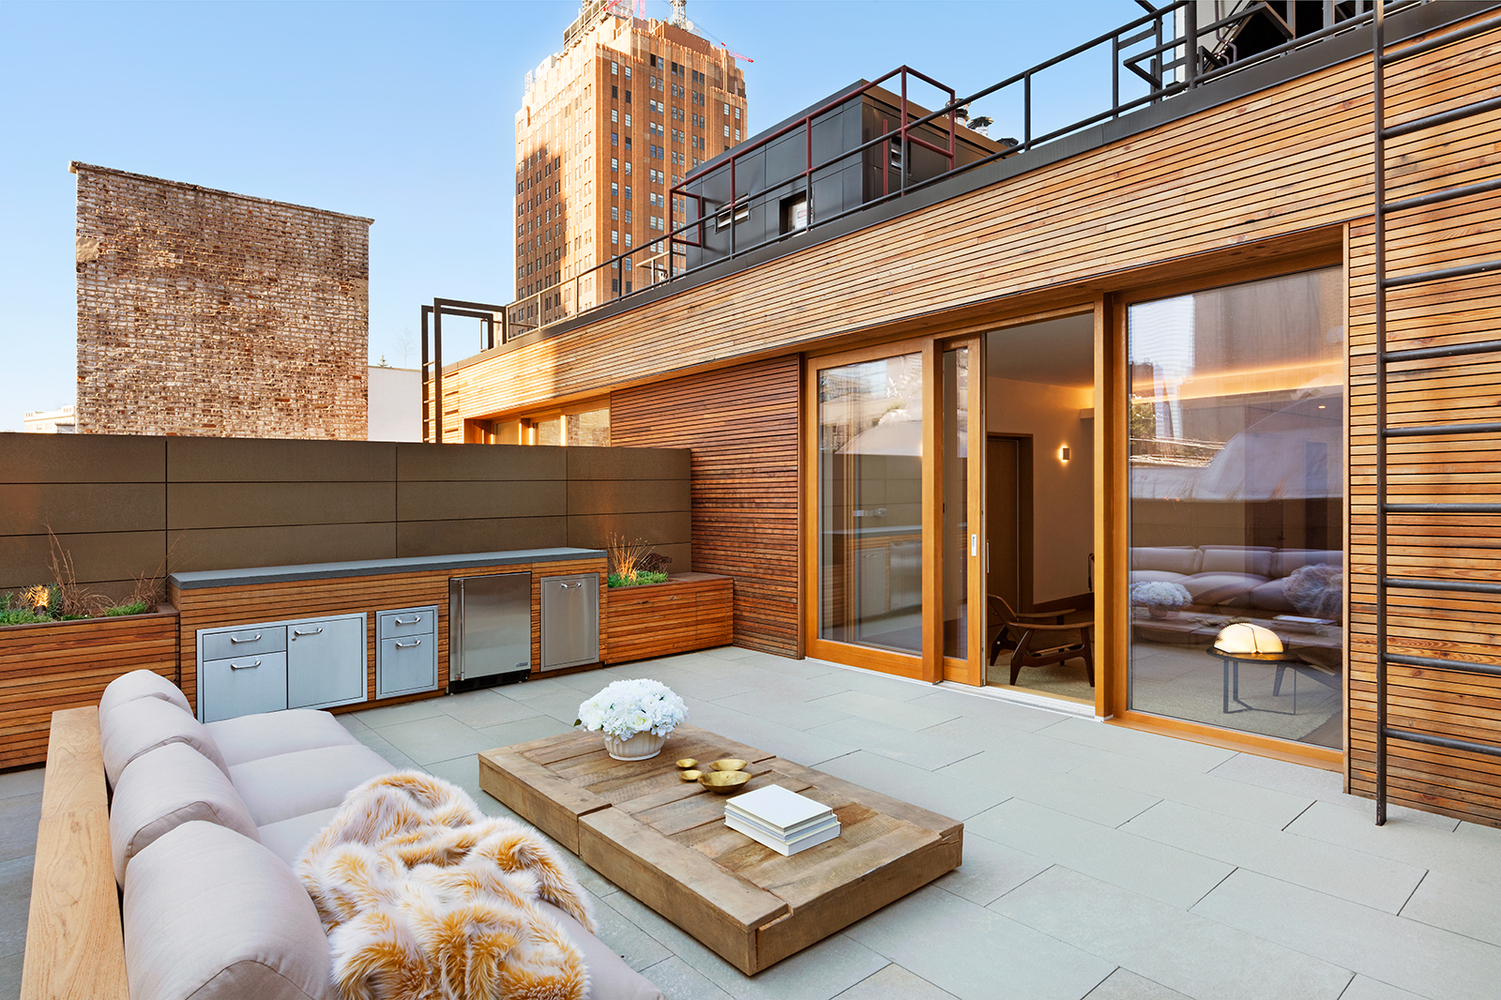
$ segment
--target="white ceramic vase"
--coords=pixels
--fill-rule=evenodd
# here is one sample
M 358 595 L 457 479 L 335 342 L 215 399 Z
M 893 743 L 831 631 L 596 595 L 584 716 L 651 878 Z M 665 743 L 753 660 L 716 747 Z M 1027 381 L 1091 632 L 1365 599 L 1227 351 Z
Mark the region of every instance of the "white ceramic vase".
M 604 733 L 604 741 L 607 752 L 614 759 L 624 761 L 636 761 L 649 759 L 656 756 L 665 744 L 666 736 L 661 736 L 648 732 L 641 732 L 621 740 Z

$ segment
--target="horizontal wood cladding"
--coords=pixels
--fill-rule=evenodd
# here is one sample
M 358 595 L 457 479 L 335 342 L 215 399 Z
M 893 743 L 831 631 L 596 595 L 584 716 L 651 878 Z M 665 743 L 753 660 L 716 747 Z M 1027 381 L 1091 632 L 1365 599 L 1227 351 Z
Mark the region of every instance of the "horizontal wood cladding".
M 732 580 L 728 577 L 701 573 L 674 575 L 664 584 L 608 589 L 602 593 L 602 604 L 608 604 L 611 627 L 610 640 L 602 659 L 611 664 L 731 644 L 733 640 Z
M 611 440 L 614 445 L 690 448 L 693 570 L 734 578 L 734 640 L 737 645 L 790 656 L 800 655 L 798 628 L 798 527 L 799 493 L 798 440 L 800 359 L 792 355 L 616 392 L 611 397 Z
M 1350 464 L 1349 657 L 1347 781 L 1352 794 L 1374 796 L 1375 727 L 1377 430 L 1374 229 L 1368 217 L 1354 222 L 1349 234 Z M 1450 591 L 1418 591 L 1393 587 L 1386 594 L 1387 652 L 1501 665 L 1501 598 Z M 1397 503 L 1495 503 L 1501 500 L 1501 447 L 1492 436 L 1474 434 L 1390 439 L 1386 447 L 1387 500 Z M 1390 514 L 1387 519 L 1387 576 L 1501 583 L 1501 515 Z M 1501 746 L 1501 679 L 1391 664 L 1388 669 L 1389 727 Z M 1388 794 L 1392 801 L 1501 827 L 1501 759 L 1394 740 L 1388 742 Z M 1390 349 L 1425 348 L 1501 339 L 1501 275 L 1493 274 L 1389 290 L 1385 338 Z M 1495 421 L 1501 398 L 1501 354 L 1388 365 L 1386 423 L 1397 426 Z M 1389 216 L 1387 228 L 1387 273 L 1395 276 L 1501 257 L 1501 195 L 1491 193 Z M 1501 176 L 1501 115 L 1493 112 L 1391 141 L 1387 153 L 1388 197 L 1396 200 Z M 1388 77 L 1389 125 L 1496 96 L 1501 33 L 1493 31 L 1394 67 Z
M 531 571 L 531 626 L 532 671 L 535 675 L 540 669 L 540 589 L 543 576 L 597 573 L 601 594 L 606 590 L 605 559 L 597 558 L 524 564 L 466 567 L 461 574 L 446 570 L 183 590 L 171 586 L 173 602 L 179 602 L 182 687 L 196 710 L 197 685 L 196 650 L 197 630 L 212 628 L 353 613 L 366 614 L 367 701 L 331 711 L 351 711 L 432 696 L 445 692 L 449 678 L 448 641 L 448 581 L 452 575 L 472 576 Z M 380 611 L 437 605 L 436 627 L 438 691 L 377 700 L 375 668 L 378 643 L 377 615 Z M 601 649 L 606 648 L 610 625 L 606 605 L 601 601 L 599 626 Z
M 46 758 L 51 714 L 57 710 L 97 705 L 105 687 L 117 677 L 138 669 L 149 669 L 170 680 L 176 679 L 178 615 L 169 611 L 161 614 L 0 627 L 0 769 L 42 763 Z

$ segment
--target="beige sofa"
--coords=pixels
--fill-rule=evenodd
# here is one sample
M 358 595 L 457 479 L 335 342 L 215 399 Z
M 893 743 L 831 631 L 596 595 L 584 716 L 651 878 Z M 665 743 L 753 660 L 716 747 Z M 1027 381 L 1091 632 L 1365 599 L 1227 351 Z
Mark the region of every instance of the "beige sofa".
M 1266 613 L 1340 619 L 1341 595 L 1333 577 L 1344 567 L 1342 551 L 1254 546 L 1180 546 L 1132 547 L 1130 582 L 1162 581 L 1179 584 L 1190 592 L 1195 608 L 1229 614 Z
M 77 807 L 62 802 L 88 768 L 78 766 L 79 744 L 91 735 L 80 728 L 63 740 L 54 717 L 30 919 L 38 947 L 28 938 L 22 996 L 122 997 L 78 951 L 121 943 L 130 1000 L 336 1000 L 328 945 L 315 906 L 291 868 L 297 856 L 334 814 L 349 790 L 394 768 L 355 739 L 328 712 L 289 710 L 200 725 L 178 688 L 149 671 L 136 671 L 108 685 L 98 710 L 98 758 L 110 789 L 107 856 L 123 901 L 110 933 L 83 926 L 83 916 L 52 913 L 61 880 L 69 883 L 69 897 L 88 896 L 74 887 L 79 871 L 104 860 Z M 544 901 L 542 905 L 580 949 L 589 972 L 594 1000 L 662 1000 L 662 994 L 577 922 Z M 53 826 L 85 834 L 74 843 L 42 841 Z M 112 966 L 115 956 L 103 955 L 101 968 Z M 103 880 L 85 870 L 90 885 Z

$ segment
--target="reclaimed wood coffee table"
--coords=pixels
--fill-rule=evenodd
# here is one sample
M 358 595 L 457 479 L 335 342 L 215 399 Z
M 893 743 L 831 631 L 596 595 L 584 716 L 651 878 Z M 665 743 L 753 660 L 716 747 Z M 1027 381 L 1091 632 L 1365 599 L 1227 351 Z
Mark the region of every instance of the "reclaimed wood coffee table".
M 480 753 L 479 786 L 577 855 L 594 870 L 702 942 L 749 976 L 845 927 L 961 865 L 963 824 L 690 725 L 676 728 L 657 758 L 623 763 L 607 756 L 599 733 L 571 733 Z M 747 760 L 752 778 L 740 791 L 777 784 L 833 807 L 841 823 L 841 836 L 787 858 L 723 825 L 725 797 L 679 778 L 675 761 L 688 756 L 703 762 L 729 757 Z

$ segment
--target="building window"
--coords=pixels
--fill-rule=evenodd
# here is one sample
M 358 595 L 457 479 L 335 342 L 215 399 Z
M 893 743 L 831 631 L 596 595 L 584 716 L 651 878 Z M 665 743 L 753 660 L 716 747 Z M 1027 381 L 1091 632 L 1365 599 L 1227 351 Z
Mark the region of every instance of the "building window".
M 632 200 L 632 189 L 630 185 L 626 185 L 624 189 L 624 196 L 626 200 Z
M 624 102 L 628 104 L 632 102 L 632 94 L 630 90 L 626 90 L 624 93 Z
M 612 156 L 611 161 L 611 171 L 618 171 L 618 158 Z
M 633 237 L 631 233 L 627 232 L 625 235 L 625 247 L 632 247 Z
M 618 110 L 611 108 L 611 122 L 618 122 Z
M 611 241 L 612 245 L 617 245 L 619 242 L 619 238 L 618 230 L 612 230 L 611 237 Z
M 618 219 L 618 206 L 611 206 L 611 216 L 612 220 Z
M 734 110 L 734 117 L 737 122 L 741 119 L 741 110 L 738 106 Z
M 730 134 L 730 128 L 727 124 L 723 126 L 723 133 L 725 138 L 728 138 Z
M 631 210 L 627 209 L 624 213 L 624 222 L 629 225 L 632 221 L 632 214 Z
M 612 132 L 611 136 L 612 142 L 612 146 L 618 146 L 619 142 L 619 133 Z
M 611 89 L 611 99 L 618 99 L 619 95 L 619 91 L 618 86 L 612 84 Z
M 624 125 L 628 128 L 632 126 L 632 117 L 628 112 L 624 116 Z
M 613 61 L 611 63 L 611 75 L 618 75 L 618 66 L 617 62 Z
M 741 129 L 737 128 L 734 131 L 734 137 L 737 142 L 741 141 Z
M 613 198 L 618 197 L 618 182 L 611 182 L 610 189 L 611 187 L 611 197 Z M 629 197 L 629 188 L 627 188 L 627 197 Z
M 629 66 L 625 66 L 623 76 L 624 74 L 625 79 L 630 79 L 632 74 L 632 68 Z

